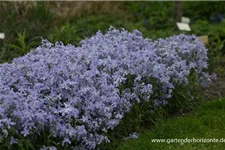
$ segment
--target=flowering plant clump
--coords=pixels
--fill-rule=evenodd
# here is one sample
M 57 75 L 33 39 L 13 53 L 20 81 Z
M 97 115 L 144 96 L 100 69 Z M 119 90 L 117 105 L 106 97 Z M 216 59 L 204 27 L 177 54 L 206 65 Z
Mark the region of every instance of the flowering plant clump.
M 30 135 L 38 135 L 44 130 L 48 130 L 51 136 L 62 139 L 60 143 L 63 147 L 73 145 L 74 148 L 89 149 L 93 149 L 103 141 L 110 142 L 105 133 L 118 125 L 125 113 L 129 112 L 134 102 L 140 102 L 140 100 L 153 100 L 157 106 L 166 104 L 166 99 L 172 97 L 172 92 L 176 85 L 188 83 L 188 79 L 191 69 L 196 73 L 199 81 L 206 80 L 210 80 L 209 75 L 203 71 L 207 66 L 207 51 L 205 48 L 195 36 L 190 36 L 180 35 L 154 41 L 148 39 L 144 39 L 139 31 L 134 31 L 131 33 L 125 30 L 118 30 L 112 28 L 105 34 L 98 32 L 89 39 L 83 40 L 80 47 L 58 43 L 54 45 L 45 40 L 42 41 L 42 45 L 24 56 L 14 59 L 11 64 L 5 63 L 0 65 L 0 141 L 10 136 L 11 141 L 10 144 L 16 144 L 20 140 L 12 136 L 18 134 L 26 137 Z M 129 81 L 131 86 L 125 86 Z M 48 149 L 44 144 L 42 149 Z

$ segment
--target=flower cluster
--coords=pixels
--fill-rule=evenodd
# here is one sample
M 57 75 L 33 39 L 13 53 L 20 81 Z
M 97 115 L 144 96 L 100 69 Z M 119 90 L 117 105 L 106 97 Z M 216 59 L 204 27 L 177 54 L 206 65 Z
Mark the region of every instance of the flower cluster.
M 83 40 L 80 47 L 58 43 L 54 45 L 45 40 L 42 41 L 42 45 L 24 56 L 14 59 L 11 64 L 5 63 L 0 65 L 0 138 L 6 138 L 13 127 L 13 132 L 26 136 L 33 134 L 39 133 L 47 128 L 52 136 L 62 138 L 61 145 L 68 145 L 76 141 L 78 147 L 85 149 L 94 149 L 96 146 L 104 141 L 109 141 L 107 137 L 104 133 L 118 125 L 125 113 L 128 113 L 134 101 L 147 100 L 154 99 L 156 106 L 165 104 L 167 98 L 171 97 L 172 92 L 176 85 L 188 83 L 188 76 L 192 68 L 198 75 L 199 81 L 203 77 L 209 81 L 209 78 L 203 70 L 207 67 L 207 51 L 205 48 L 195 36 L 188 36 L 182 35 L 170 37 L 166 39 L 159 39 L 154 42 L 148 39 L 144 39 L 139 31 L 134 31 L 131 33 L 125 30 L 117 30 L 112 28 L 105 34 L 98 32 L 89 39 Z M 132 87 L 127 87 L 123 86 L 127 81 L 129 76 L 132 76 Z M 15 143 L 18 139 L 14 139 Z

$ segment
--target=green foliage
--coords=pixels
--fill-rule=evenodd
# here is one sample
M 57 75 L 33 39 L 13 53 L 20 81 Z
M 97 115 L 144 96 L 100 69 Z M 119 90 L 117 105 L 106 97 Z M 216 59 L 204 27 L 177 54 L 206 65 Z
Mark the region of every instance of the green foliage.
M 68 23 L 65 24 L 65 25 L 60 28 L 56 27 L 51 32 L 47 37 L 47 38 L 50 42 L 54 43 L 58 41 L 60 41 L 64 43 L 65 44 L 71 44 L 78 45 L 80 40 L 82 39 L 82 35 L 79 33 L 82 32 L 82 29 L 79 29 L 75 26 Z
M 50 24 L 51 22 L 52 20 L 53 22 L 54 17 L 53 12 L 52 14 L 46 6 L 46 3 L 42 1 L 41 1 L 37 2 L 37 3 L 36 7 L 32 8 L 31 13 L 29 17 L 30 20 L 37 20 L 43 24 L 41 25 L 45 25 L 43 26 Z
M 146 3 L 140 2 L 128 2 L 125 4 L 125 8 L 132 13 L 134 17 L 134 21 L 142 22 L 143 25 L 148 29 L 153 30 L 169 28 L 173 28 L 173 16 L 173 11 L 174 3 L 172 2 L 158 2 L 154 1 L 156 2 L 144 2 Z
M 0 63 L 4 62 L 8 62 L 12 60 L 13 58 L 18 57 L 25 54 L 26 53 L 33 47 L 40 43 L 41 36 L 45 36 L 50 27 L 51 28 L 55 23 L 53 21 L 54 17 L 53 15 L 46 7 L 42 2 L 38 2 L 37 5 L 24 14 L 18 12 L 10 7 L 11 8 L 1 9 L 0 18 L 1 23 L 0 24 L 0 32 L 4 32 L 6 36 L 4 40 L 1 44 L 0 51 Z M 26 35 L 25 33 L 24 31 L 26 31 Z M 13 3 L 10 4 L 13 5 Z
M 181 33 L 180 31 L 172 30 L 168 28 L 169 29 L 158 29 L 160 30 L 147 29 L 142 23 L 138 22 L 133 22 L 124 18 L 123 18 L 113 15 L 103 14 L 105 15 L 93 16 L 86 16 L 88 17 L 78 19 L 75 23 L 71 23 L 67 22 L 67 23 L 60 27 L 55 27 L 54 29 L 50 30 L 47 36 L 46 36 L 48 40 L 52 42 L 61 41 L 65 44 L 72 43 L 70 44 L 78 45 L 81 39 L 87 38 L 91 36 L 97 32 L 100 29 L 103 33 L 106 32 L 109 27 L 112 26 L 116 28 L 124 28 L 129 31 L 132 31 L 137 29 L 142 32 L 144 37 L 147 37 L 153 39 L 153 40 L 159 38 L 165 38 L 169 36 Z
M 30 42 L 28 45 L 26 42 L 26 36 L 25 31 L 22 33 L 17 33 L 17 37 L 18 36 L 15 40 L 15 43 L 8 44 L 8 47 L 13 49 L 17 51 L 22 54 L 25 54 L 29 52 L 33 47 L 38 45 L 41 43 L 37 42 L 34 42 L 36 41 Z
M 127 20 L 123 20 L 123 18 L 118 18 L 118 16 L 108 15 L 110 14 L 104 14 L 106 15 L 92 16 L 86 16 L 88 17 L 78 19 L 75 23 L 70 23 L 68 22 L 63 25 L 60 27 L 56 27 L 52 30 L 50 30 L 48 36 L 47 34 L 47 39 L 52 42 L 61 41 L 65 44 L 72 43 L 70 44 L 79 45 L 80 40 L 89 37 L 96 33 L 100 29 L 103 33 L 107 31 L 110 26 L 113 26 L 117 28 L 124 28 L 130 31 L 132 30 L 139 29 L 142 31 L 146 31 L 146 29 L 140 25 L 141 24 L 131 22 Z
M 195 23 L 191 25 L 192 31 L 189 33 L 194 34 L 195 34 L 199 36 L 206 35 L 208 35 L 209 41 L 209 43 L 205 46 L 209 49 L 208 51 L 208 55 L 209 59 L 208 62 L 209 66 L 209 70 L 210 72 L 214 72 L 216 70 L 221 70 L 220 67 L 223 67 L 223 63 L 221 66 L 221 61 L 223 61 L 223 57 L 225 54 L 225 27 L 224 29 L 225 24 L 225 20 L 224 20 L 220 23 L 214 24 L 210 24 L 208 21 L 204 20 L 198 20 L 200 21 L 196 21 Z
M 191 33 L 201 36 L 199 35 L 208 35 L 209 37 L 209 43 L 208 48 L 210 49 L 210 53 L 212 53 L 212 55 L 225 54 L 225 31 L 224 27 L 225 25 L 225 21 L 224 19 L 221 23 L 215 24 L 211 24 L 207 21 L 200 21 L 200 20 L 191 25 L 192 31 Z
M 187 2 L 183 2 L 183 12 L 184 16 L 190 17 L 195 19 L 196 20 L 200 19 L 203 20 L 209 20 L 210 17 L 217 17 L 218 14 L 224 14 L 225 16 L 225 6 L 224 8 L 225 2 L 223 1 L 203 1 L 205 2 L 195 1 L 196 2 L 192 1 L 191 2 L 185 1 Z
M 47 9 L 43 2 L 38 2 L 36 6 L 29 10 L 28 9 L 28 13 L 24 14 L 21 14 L 12 9 L 1 10 L 0 18 L 1 16 L 1 22 L 0 26 L 1 32 L 4 32 L 6 36 L 5 40 L 5 44 L 6 43 L 13 41 L 17 35 L 18 31 L 20 33 L 26 30 L 27 36 L 28 39 L 32 39 L 37 36 L 41 36 L 45 35 L 47 30 L 53 25 L 53 21 L 54 17 L 52 13 Z
M 125 19 L 120 17 L 119 17 L 115 15 L 105 14 L 103 15 L 93 16 L 88 16 L 84 18 L 80 18 L 80 19 L 76 21 L 76 25 L 79 29 L 80 28 L 84 29 L 81 35 L 84 36 L 88 37 L 94 34 L 99 30 L 106 32 L 109 27 L 112 26 L 119 28 L 124 27 L 124 23 L 127 21 L 122 19 Z

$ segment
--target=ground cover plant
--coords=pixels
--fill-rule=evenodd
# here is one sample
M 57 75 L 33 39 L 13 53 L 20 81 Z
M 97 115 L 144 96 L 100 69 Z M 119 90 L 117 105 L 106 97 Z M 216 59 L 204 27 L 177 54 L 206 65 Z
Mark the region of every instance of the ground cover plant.
M 113 129 L 119 125 L 121 121 L 125 122 L 130 120 L 123 119 L 126 114 L 132 113 L 134 104 L 136 105 L 147 102 L 147 106 L 144 111 L 153 112 L 159 108 L 170 105 L 170 108 L 179 107 L 181 102 L 179 96 L 182 95 L 188 96 L 183 100 L 194 100 L 192 95 L 196 86 L 200 85 L 205 86 L 210 80 L 210 76 L 204 71 L 207 67 L 207 50 L 194 35 L 188 36 L 184 35 L 174 36 L 164 39 L 159 39 L 155 41 L 143 38 L 141 32 L 136 30 L 131 33 L 123 29 L 121 30 L 110 28 L 106 34 L 101 33 L 100 31 L 90 38 L 82 41 L 79 47 L 71 45 L 63 45 L 63 43 L 52 44 L 45 40 L 42 40 L 42 45 L 33 50 L 26 55 L 15 59 L 10 63 L 4 63 L 0 65 L 0 124 L 1 132 L 0 137 L 2 149 L 48 149 L 52 148 L 63 149 L 93 149 L 100 144 L 106 142 L 110 142 L 108 131 L 113 132 Z M 185 91 L 176 90 L 182 87 L 186 89 Z M 133 122 L 137 126 L 141 124 Z
M 194 36 L 174 36 L 184 32 L 180 31 L 173 26 L 174 2 L 61 2 L 0 2 L 0 32 L 4 32 L 6 36 L 4 40 L 0 40 L 0 63 L 13 62 L 9 64 L 1 64 L 0 74 L 1 86 L 0 117 L 1 136 L 0 149 L 71 149 L 77 146 L 85 149 L 93 147 L 104 149 L 116 149 L 118 141 L 128 137 L 136 137 L 136 133 L 148 127 L 152 127 L 163 118 L 178 113 L 189 112 L 199 99 L 199 84 L 209 80 L 205 71 L 216 72 L 219 77 L 214 85 L 202 94 L 207 99 L 224 95 L 224 45 L 224 2 L 183 2 L 183 15 L 191 18 L 190 26 L 193 31 L 184 34 L 209 35 L 208 54 L 209 59 L 207 60 L 206 50 Z M 138 32 L 129 33 L 116 31 L 115 33 L 107 31 L 110 25 L 120 28 L 124 28 L 130 32 L 137 28 L 142 34 Z M 37 47 L 41 42 L 41 36 L 51 42 L 49 43 L 44 40 L 42 46 Z M 99 33 L 90 39 L 88 39 L 100 29 L 103 34 Z M 71 136 L 68 130 L 77 132 Z M 107 129 L 109 120 L 112 127 Z M 53 44 L 59 40 L 64 43 Z M 79 137 L 83 133 L 76 133 L 82 130 L 85 134 Z M 76 46 L 67 46 L 62 44 L 71 44 Z M 7 123 L 12 125 L 8 130 Z M 128 45 L 125 41 L 133 43 Z M 108 138 L 111 143 L 106 143 Z M 147 37 L 153 40 L 143 39 Z M 97 126 L 91 126 L 92 122 Z M 206 70 L 207 61 L 209 66 Z M 135 49 L 141 50 L 137 53 Z M 25 114 L 32 114 L 30 117 Z M 117 38 L 121 36 L 127 38 Z M 20 56 L 24 57 L 14 59 Z M 24 136 L 26 131 L 28 135 Z

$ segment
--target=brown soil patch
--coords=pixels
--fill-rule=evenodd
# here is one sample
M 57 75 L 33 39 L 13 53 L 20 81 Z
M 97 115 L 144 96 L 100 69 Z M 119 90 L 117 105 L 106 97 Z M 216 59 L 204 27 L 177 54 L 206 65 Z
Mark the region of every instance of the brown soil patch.
M 211 85 L 207 88 L 205 89 L 205 93 L 204 97 L 208 99 L 215 99 L 221 97 L 225 97 L 225 77 L 217 77 L 217 79 L 211 83 Z

